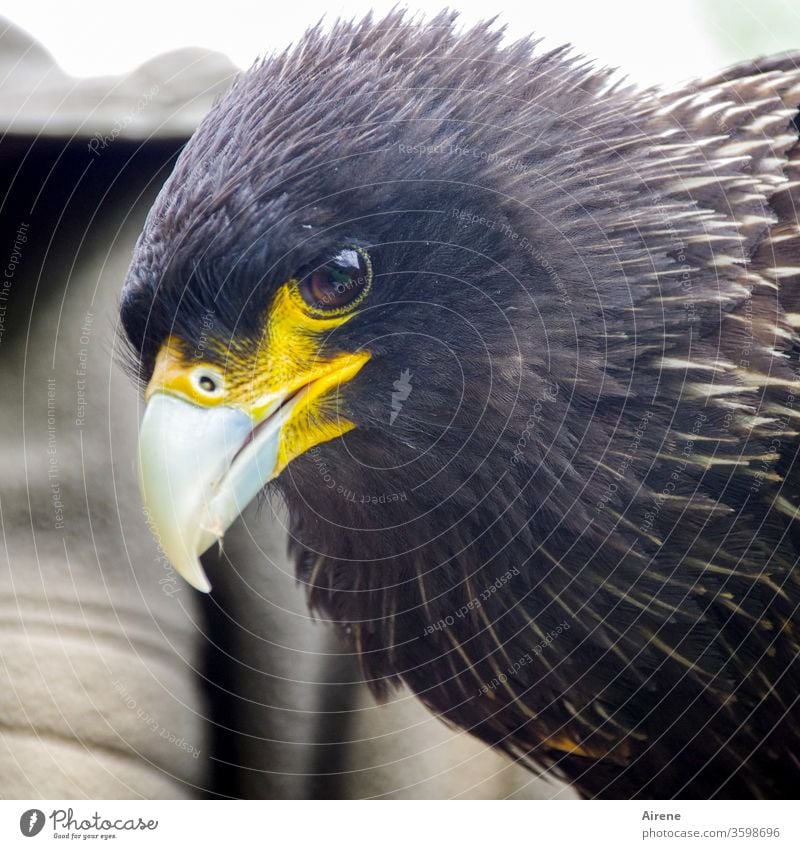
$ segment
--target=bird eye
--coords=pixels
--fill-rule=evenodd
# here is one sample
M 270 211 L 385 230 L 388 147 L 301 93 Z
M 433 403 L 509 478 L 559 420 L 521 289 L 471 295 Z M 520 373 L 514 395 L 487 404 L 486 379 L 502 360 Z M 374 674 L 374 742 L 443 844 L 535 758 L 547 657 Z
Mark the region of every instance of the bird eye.
M 222 376 L 212 370 L 203 368 L 195 370 L 191 375 L 191 379 L 195 389 L 203 395 L 215 397 L 221 394 L 223 390 L 223 383 Z
M 353 305 L 365 296 L 371 284 L 372 274 L 371 262 L 366 251 L 358 248 L 346 248 L 339 252 L 333 259 L 311 271 L 302 278 L 299 284 L 299 291 L 304 301 L 315 310 L 328 311 L 337 311 Z

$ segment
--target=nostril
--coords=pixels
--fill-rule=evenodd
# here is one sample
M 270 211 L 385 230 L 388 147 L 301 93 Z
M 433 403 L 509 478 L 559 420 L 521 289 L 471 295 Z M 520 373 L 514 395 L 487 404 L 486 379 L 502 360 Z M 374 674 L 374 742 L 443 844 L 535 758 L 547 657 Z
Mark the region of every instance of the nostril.
M 198 384 L 199 383 L 200 388 L 207 392 L 211 393 L 216 391 L 217 387 L 216 381 L 211 377 L 207 375 L 204 375 L 199 378 Z
M 191 373 L 191 382 L 195 392 L 200 393 L 207 398 L 217 397 L 221 396 L 224 390 L 224 380 L 221 374 L 210 368 L 203 367 L 197 369 Z

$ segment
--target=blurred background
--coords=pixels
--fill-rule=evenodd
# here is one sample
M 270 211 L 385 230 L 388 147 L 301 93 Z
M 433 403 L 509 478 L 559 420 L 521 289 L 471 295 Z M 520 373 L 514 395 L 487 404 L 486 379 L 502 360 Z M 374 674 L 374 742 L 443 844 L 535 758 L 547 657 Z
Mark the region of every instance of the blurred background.
M 133 468 L 141 401 L 119 366 L 117 298 L 144 215 L 190 133 L 239 69 L 297 39 L 317 20 L 387 11 L 394 2 L 296 0 L 285 8 L 230 0 L 216 8 L 149 0 L 127 5 L 41 0 L 29 5 L 0 3 L 0 587 L 0 798 L 572 798 L 555 776 L 535 777 L 430 716 L 406 693 L 379 707 L 359 682 L 357 669 L 331 633 L 309 617 L 287 561 L 282 517 L 277 507 L 250 512 L 228 534 L 224 552 L 207 564 L 216 592 L 204 598 L 182 583 L 158 552 L 142 515 Z M 508 2 L 498 13 L 511 38 L 535 32 L 550 46 L 566 42 L 644 85 L 675 84 L 746 58 L 800 48 L 800 6 L 793 0 L 681 0 L 663 4 L 608 0 L 602 3 Z M 450 2 L 468 24 L 498 12 L 477 2 Z M 441 3 L 410 3 L 408 10 L 435 13 Z

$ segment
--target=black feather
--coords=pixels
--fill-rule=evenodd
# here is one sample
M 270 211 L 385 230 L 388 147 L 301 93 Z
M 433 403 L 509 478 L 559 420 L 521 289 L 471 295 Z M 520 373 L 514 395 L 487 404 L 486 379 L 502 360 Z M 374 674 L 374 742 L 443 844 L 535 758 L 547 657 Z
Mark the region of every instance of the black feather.
M 800 236 L 799 55 L 751 63 L 676 91 L 636 90 L 564 49 L 541 54 L 532 40 L 503 45 L 502 31 L 487 24 L 459 33 L 451 13 L 421 24 L 398 14 L 312 31 L 296 46 L 242 75 L 189 142 L 154 208 L 136 250 L 123 299 L 122 318 L 145 379 L 168 332 L 195 343 L 208 310 L 220 338 L 257 341 L 272 294 L 295 270 L 353 239 L 368 247 L 377 274 L 366 308 L 328 340 L 331 351 L 367 347 L 374 356 L 341 398 L 359 427 L 293 461 L 275 484 L 290 505 L 292 549 L 312 607 L 340 627 L 359 652 L 366 680 L 377 694 L 402 681 L 443 718 L 538 768 L 566 777 L 588 797 L 794 797 L 798 784 L 800 481 L 795 461 L 800 420 L 797 333 L 800 320 Z M 391 398 L 402 372 L 410 373 L 410 388 L 398 411 Z

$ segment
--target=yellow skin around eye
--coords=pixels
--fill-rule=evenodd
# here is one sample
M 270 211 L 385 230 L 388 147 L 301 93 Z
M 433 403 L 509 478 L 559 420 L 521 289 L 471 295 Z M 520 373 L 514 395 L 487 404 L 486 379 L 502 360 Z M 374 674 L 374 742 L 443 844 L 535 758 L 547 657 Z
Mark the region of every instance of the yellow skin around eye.
M 270 307 L 262 340 L 258 345 L 233 339 L 228 345 L 216 348 L 226 366 L 222 370 L 206 361 L 193 359 L 185 343 L 171 335 L 160 348 L 153 375 L 145 393 L 146 398 L 158 391 L 179 395 L 200 406 L 211 407 L 223 404 L 245 410 L 256 424 L 270 413 L 278 402 L 304 387 L 305 393 L 282 430 L 275 474 L 279 473 L 293 460 L 314 446 L 338 437 L 356 427 L 352 422 L 339 416 L 334 399 L 337 388 L 352 379 L 370 358 L 368 351 L 341 354 L 326 360 L 319 354 L 327 334 L 347 322 L 356 314 L 354 309 L 345 313 L 341 309 L 330 315 L 308 307 L 299 293 L 296 281 L 291 280 L 278 290 Z M 212 395 L 201 391 L 197 384 L 197 373 L 218 374 L 222 381 L 222 390 Z

